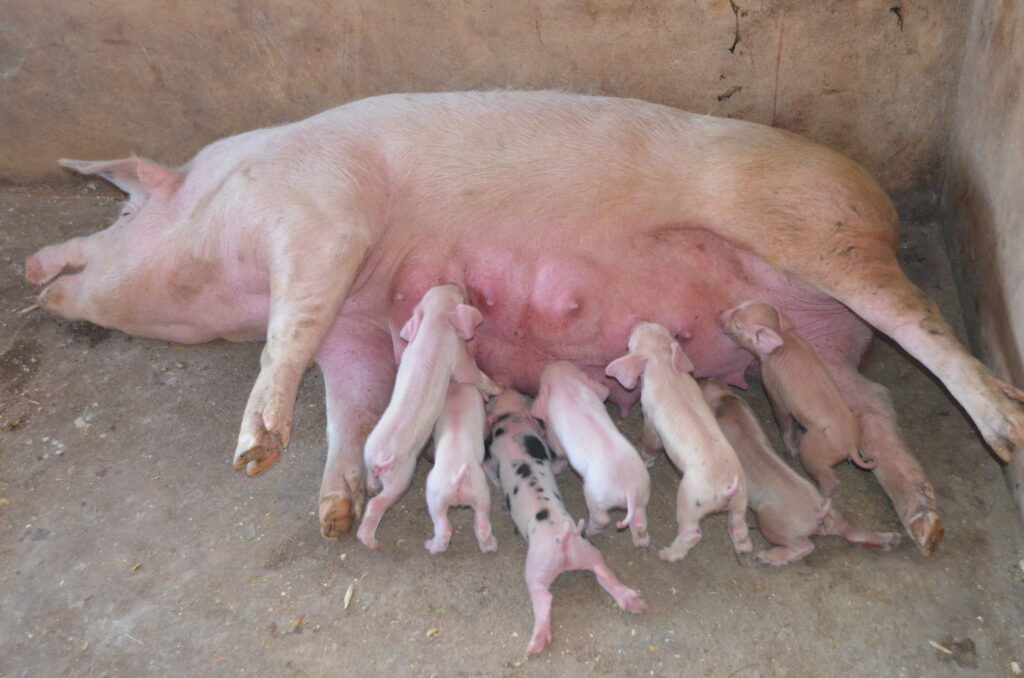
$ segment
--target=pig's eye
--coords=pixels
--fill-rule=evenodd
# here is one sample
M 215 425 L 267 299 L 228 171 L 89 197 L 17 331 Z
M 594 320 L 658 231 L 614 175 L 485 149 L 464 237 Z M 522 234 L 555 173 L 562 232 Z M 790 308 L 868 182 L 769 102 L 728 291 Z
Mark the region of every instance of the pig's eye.
M 131 205 L 125 205 L 122 209 L 120 215 L 123 218 L 131 215 L 135 212 L 135 208 Z

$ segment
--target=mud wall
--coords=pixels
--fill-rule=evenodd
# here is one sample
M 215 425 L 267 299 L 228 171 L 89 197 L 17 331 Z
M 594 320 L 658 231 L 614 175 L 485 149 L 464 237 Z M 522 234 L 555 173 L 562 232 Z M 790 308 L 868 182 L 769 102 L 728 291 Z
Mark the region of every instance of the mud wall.
M 698 111 L 774 124 L 811 136 L 861 161 L 893 192 L 935 183 L 946 148 L 967 14 L 957 0 L 566 0 L 470 0 L 462 3 L 445 0 L 249 0 L 178 3 L 165 0 L 95 0 L 91 2 L 0 0 L 0 181 L 21 183 L 69 181 L 69 175 L 55 166 L 57 157 L 107 158 L 136 153 L 178 165 L 215 138 L 252 128 L 293 120 L 354 99 L 385 92 L 486 88 L 555 88 L 642 98 Z
M 1024 337 L 1024 266 L 1020 265 L 1024 249 L 1024 103 L 1021 98 L 1024 81 L 1024 6 L 1014 0 L 976 0 L 973 5 L 955 116 L 944 201 L 950 224 L 949 234 L 955 267 L 962 275 L 963 300 L 975 349 L 986 363 L 1019 385 L 1024 384 L 1024 371 L 1021 360 Z

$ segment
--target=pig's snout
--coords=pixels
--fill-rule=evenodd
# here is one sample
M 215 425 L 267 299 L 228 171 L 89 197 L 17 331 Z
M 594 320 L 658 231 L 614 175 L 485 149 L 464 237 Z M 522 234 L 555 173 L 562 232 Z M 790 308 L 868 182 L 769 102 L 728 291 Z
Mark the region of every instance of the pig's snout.
M 77 238 L 61 244 L 48 246 L 41 249 L 27 259 L 25 265 L 25 277 L 27 282 L 37 288 L 54 282 L 63 275 L 72 275 L 80 272 L 85 266 L 81 240 Z

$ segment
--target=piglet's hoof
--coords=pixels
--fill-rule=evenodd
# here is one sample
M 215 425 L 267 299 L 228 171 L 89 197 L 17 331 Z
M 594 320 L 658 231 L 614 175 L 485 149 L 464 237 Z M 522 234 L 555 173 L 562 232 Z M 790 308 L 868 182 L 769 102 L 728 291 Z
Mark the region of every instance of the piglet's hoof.
M 234 468 L 240 468 L 244 465 L 249 476 L 257 475 L 271 466 L 280 458 L 283 445 L 279 436 L 260 428 L 255 435 L 246 435 L 240 436 L 234 459 Z
M 944 537 L 944 530 L 939 514 L 931 510 L 926 510 L 910 520 L 910 527 L 909 531 L 923 556 L 930 556 Z

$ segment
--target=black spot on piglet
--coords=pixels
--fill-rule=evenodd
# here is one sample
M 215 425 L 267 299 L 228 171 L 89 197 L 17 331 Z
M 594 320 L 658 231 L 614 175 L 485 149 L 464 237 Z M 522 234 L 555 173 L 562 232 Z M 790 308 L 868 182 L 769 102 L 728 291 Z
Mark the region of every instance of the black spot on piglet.
M 546 519 L 549 517 L 549 513 L 548 509 L 542 509 L 536 513 L 535 517 L 537 521 L 541 521 Z
M 493 437 L 489 434 L 484 441 L 484 461 L 490 460 L 491 456 L 491 450 L 490 448 L 493 441 Z
M 511 511 L 510 497 L 506 492 L 505 497 L 506 503 L 506 507 L 509 512 Z
M 548 454 L 547 449 L 543 442 L 538 437 L 531 435 L 526 435 L 523 440 L 528 454 L 535 459 L 542 461 L 548 459 Z
M 519 476 L 526 478 L 531 475 L 531 469 L 527 464 L 523 463 L 523 464 L 518 465 L 516 471 Z

